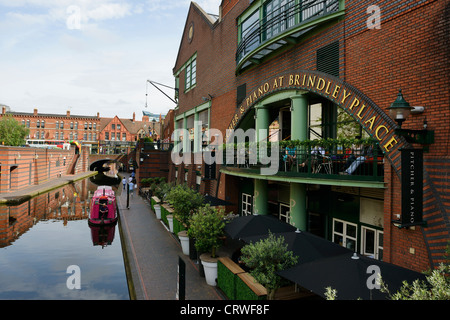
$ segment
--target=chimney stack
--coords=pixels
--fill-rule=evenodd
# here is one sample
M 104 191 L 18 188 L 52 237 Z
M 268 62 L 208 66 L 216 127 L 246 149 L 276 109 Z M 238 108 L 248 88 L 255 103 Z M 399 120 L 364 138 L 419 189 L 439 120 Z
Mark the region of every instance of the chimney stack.
M 37 108 L 36 110 L 35 108 L 34 111 L 33 115 L 36 116 L 37 116 L 38 112 Z
M 70 110 L 67 110 L 66 115 L 68 117 L 70 117 Z

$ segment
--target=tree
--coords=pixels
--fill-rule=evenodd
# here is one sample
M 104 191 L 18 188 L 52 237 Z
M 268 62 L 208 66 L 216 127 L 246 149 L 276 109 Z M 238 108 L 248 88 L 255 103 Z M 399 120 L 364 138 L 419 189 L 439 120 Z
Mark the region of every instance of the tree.
M 188 233 L 189 237 L 195 238 L 195 245 L 198 252 L 211 253 L 211 257 L 215 258 L 217 249 L 221 244 L 221 238 L 223 235 L 223 230 L 225 226 L 224 218 L 226 214 L 224 209 L 217 209 L 207 204 L 198 209 L 192 216 L 190 220 L 190 226 Z
M 7 115 L 2 117 L 0 121 L 0 142 L 2 145 L 13 146 L 19 146 L 25 144 L 25 138 L 29 133 L 29 129 L 22 125 L 10 115 Z
M 270 233 L 268 238 L 259 241 L 255 243 L 248 244 L 241 249 L 242 256 L 241 257 L 242 262 L 251 269 L 250 274 L 262 285 L 267 289 L 267 300 L 273 300 L 276 290 L 283 284 L 283 279 L 277 273 L 277 272 L 293 266 L 297 263 L 298 257 L 294 256 L 292 251 L 287 251 L 287 244 L 284 243 L 284 238 L 281 236 L 277 238 L 276 236 Z
M 174 212 L 175 217 L 187 227 L 189 227 L 190 217 L 198 208 L 202 206 L 204 202 L 204 198 L 201 194 L 185 185 L 177 185 L 168 192 L 165 199 L 168 203 L 172 205 Z

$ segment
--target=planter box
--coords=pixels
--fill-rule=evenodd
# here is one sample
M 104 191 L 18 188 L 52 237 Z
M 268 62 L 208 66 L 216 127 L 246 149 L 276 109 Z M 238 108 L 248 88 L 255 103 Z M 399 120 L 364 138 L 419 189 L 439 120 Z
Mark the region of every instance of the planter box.
M 246 272 L 228 257 L 220 257 L 218 260 L 218 276 L 217 278 L 218 286 L 225 294 L 230 300 L 236 300 L 237 293 L 236 292 L 236 284 L 238 280 L 237 274 L 244 273 Z

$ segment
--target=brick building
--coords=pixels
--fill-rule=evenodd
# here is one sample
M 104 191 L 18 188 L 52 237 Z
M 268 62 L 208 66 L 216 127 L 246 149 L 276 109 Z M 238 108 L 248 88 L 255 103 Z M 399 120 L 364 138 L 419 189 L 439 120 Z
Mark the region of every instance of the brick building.
M 7 114 L 11 115 L 20 123 L 29 128 L 30 133 L 27 139 L 30 140 L 63 141 L 71 141 L 69 140 L 79 141 L 85 144 L 96 144 L 98 140 L 100 119 L 99 113 L 95 116 L 75 115 L 71 115 L 70 111 L 67 111 L 66 114 L 55 114 L 39 113 L 38 109 L 34 109 L 32 113 L 22 112 L 18 112 L 7 110 L 6 106 L 3 106 L 1 116 Z
M 173 72 L 179 93 L 177 106 L 174 111 L 174 129 L 186 129 L 188 133 L 180 144 L 184 151 L 193 150 L 190 160 L 172 165 L 169 174 L 171 180 L 185 182 L 201 191 L 235 203 L 232 210 L 242 215 L 255 213 L 272 215 L 365 255 L 419 271 L 436 266 L 443 261 L 450 231 L 448 198 L 449 146 L 449 22 L 450 5 L 448 1 L 420 0 L 379 2 L 330 0 L 326 1 L 223 0 L 218 18 L 208 14 L 195 3 L 191 3 Z M 261 163 L 235 162 L 216 166 L 215 177 L 206 176 L 205 162 L 195 163 L 194 154 L 208 154 L 214 141 L 213 136 L 227 138 L 226 129 L 267 130 L 258 140 L 264 140 L 270 135 L 271 141 L 281 141 L 276 174 L 261 174 Z M 401 129 L 422 129 L 426 123 L 428 129 L 434 131 L 434 142 L 426 146 L 423 156 L 423 178 L 418 183 L 421 189 L 420 213 L 423 217 L 409 224 L 401 222 L 406 215 L 402 210 L 402 149 L 423 149 L 424 145 L 409 142 L 396 131 L 398 124 L 389 117 L 387 108 L 397 99 L 400 89 L 404 99 L 415 107 Z M 348 174 L 345 140 L 357 136 L 374 142 L 359 169 Z M 290 143 L 296 146 L 294 163 L 285 164 L 284 149 Z M 324 152 L 315 154 L 309 148 L 315 142 Z

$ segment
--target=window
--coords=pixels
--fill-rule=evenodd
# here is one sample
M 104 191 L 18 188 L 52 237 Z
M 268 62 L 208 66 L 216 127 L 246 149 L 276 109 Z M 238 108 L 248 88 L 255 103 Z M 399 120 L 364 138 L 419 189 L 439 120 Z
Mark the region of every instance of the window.
M 187 90 L 193 87 L 196 83 L 196 60 L 195 58 L 192 62 L 187 65 L 186 70 L 186 76 L 185 89 Z
M 41 122 L 41 128 L 45 128 L 45 122 L 43 119 Z
M 78 130 L 78 122 L 75 122 L 75 130 Z
M 114 130 L 115 130 L 115 124 L 111 124 L 111 129 Z
M 59 129 L 59 123 L 60 122 L 56 121 L 55 126 L 56 129 Z
M 83 138 L 84 141 L 88 140 L 87 139 L 87 133 L 84 133 Z
M 96 130 L 96 123 L 93 123 L 93 129 Z
M 87 130 L 88 126 L 87 122 L 85 122 L 84 127 L 85 130 Z
M 58 140 L 59 140 L 59 132 L 55 132 L 55 139 Z
M 356 251 L 357 237 L 357 224 L 351 223 L 343 220 L 333 219 L 333 237 L 332 241 L 346 248 L 351 250 Z
M 109 132 L 105 132 L 105 140 L 109 140 Z
M 64 123 L 62 120 L 60 123 L 60 129 L 64 129 Z
M 40 128 L 40 120 L 37 120 L 36 125 L 37 128 Z
M 26 127 L 29 128 L 30 128 L 30 120 L 27 120 L 26 123 Z
M 89 130 L 92 130 L 92 123 L 89 123 Z
M 252 213 L 252 195 L 244 193 L 242 193 L 242 202 L 241 215 L 244 216 L 251 215 Z
M 257 10 L 249 16 L 246 20 L 244 20 L 241 26 L 241 32 L 240 39 L 241 37 L 241 42 L 239 46 L 242 47 L 241 54 L 239 58 L 241 58 L 254 49 L 260 44 L 259 31 L 259 10 Z
M 122 141 L 126 141 L 126 133 L 122 133 Z
M 121 125 L 119 124 L 117 124 L 117 130 L 121 130 Z
M 74 127 L 73 122 L 70 122 L 70 129 L 72 130 Z
M 381 261 L 383 257 L 383 232 L 380 230 L 378 230 L 364 226 L 362 226 L 361 231 L 361 254 L 372 257 Z
M 115 132 L 111 132 L 111 140 L 113 140 L 114 142 L 115 138 Z
M 289 224 L 290 224 L 290 206 L 289 206 L 285 204 L 280 203 L 279 214 L 279 218 L 280 220 L 285 222 Z
M 264 5 L 264 40 L 270 39 L 295 24 L 294 11 L 294 6 L 295 2 L 286 0 L 273 0 Z

